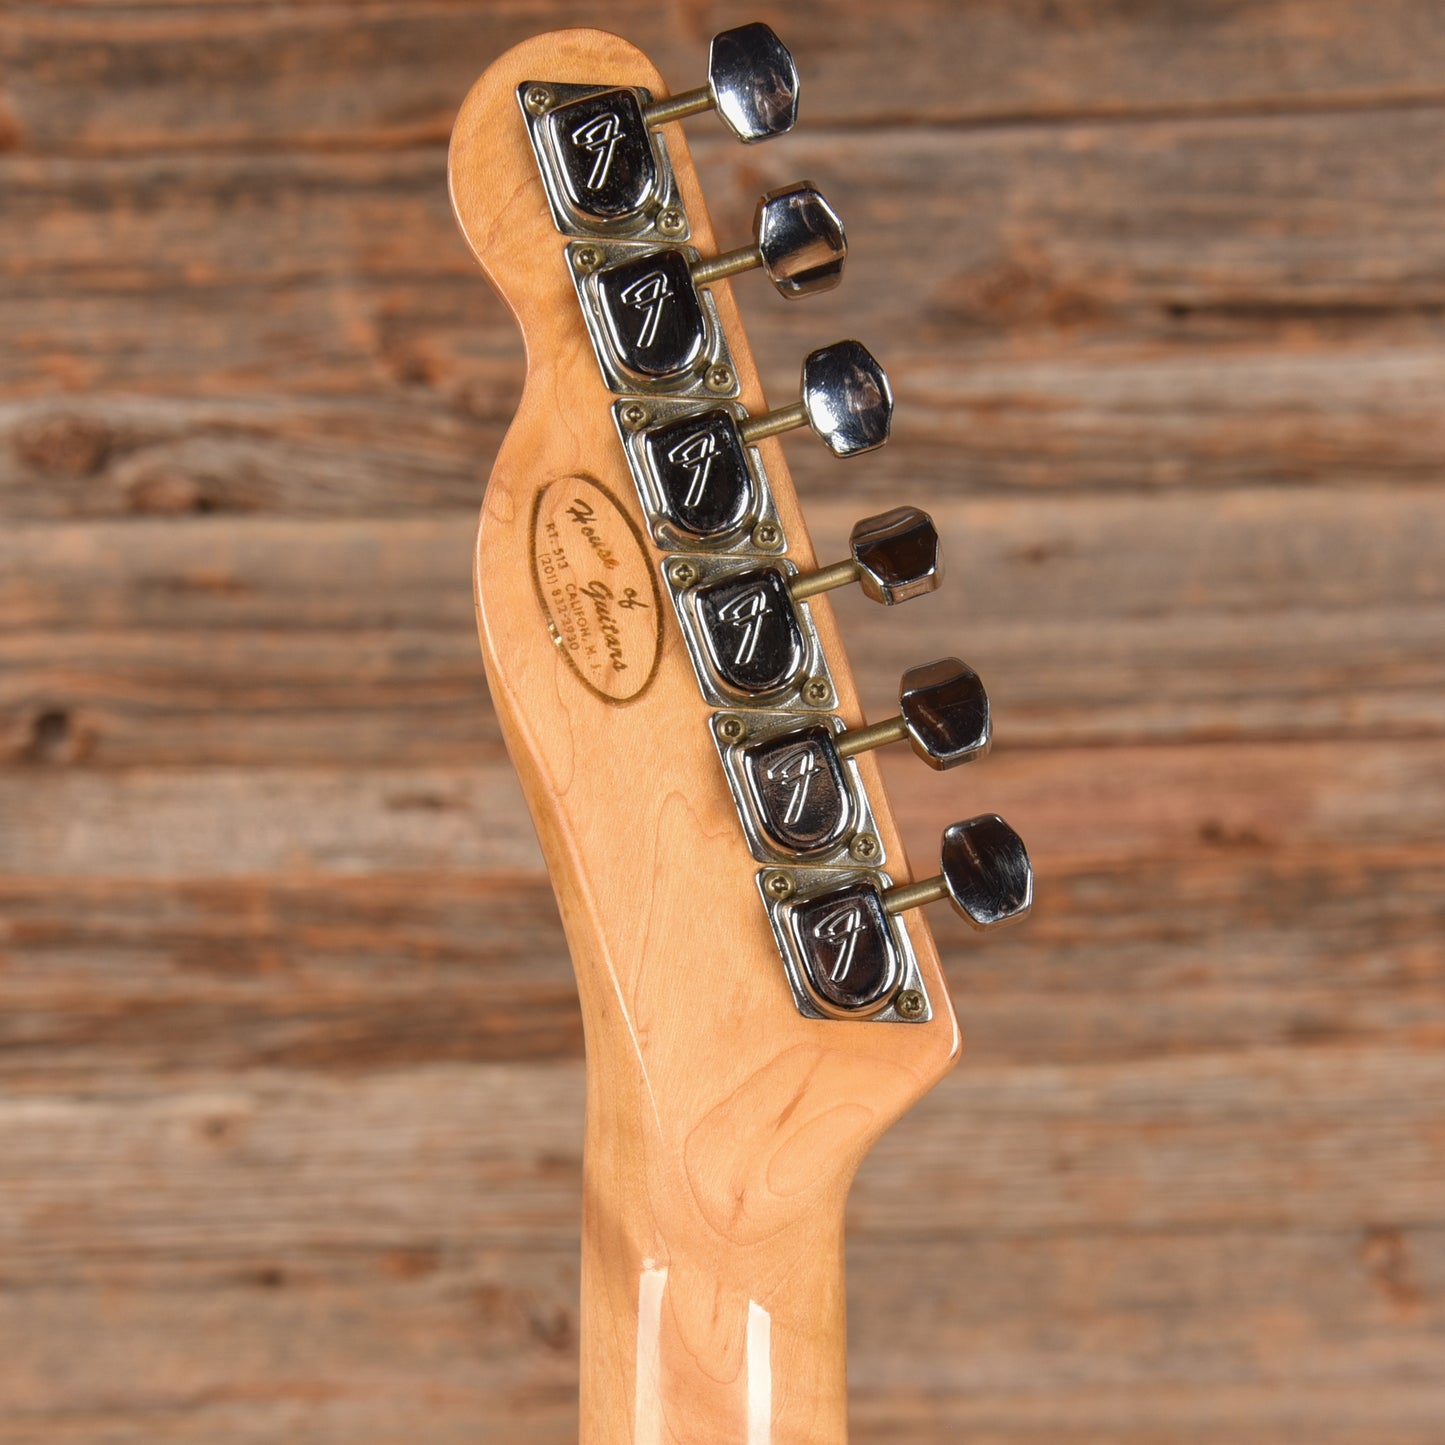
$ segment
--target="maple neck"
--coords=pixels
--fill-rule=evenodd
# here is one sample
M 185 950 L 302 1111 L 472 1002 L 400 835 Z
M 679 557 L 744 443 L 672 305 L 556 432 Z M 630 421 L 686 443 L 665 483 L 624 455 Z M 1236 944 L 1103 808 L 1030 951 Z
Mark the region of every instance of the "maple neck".
M 683 1149 L 671 1147 L 652 1128 L 646 1097 L 618 1092 L 615 1074 L 589 1096 L 584 1182 L 581 1320 L 581 1445 L 673 1445 L 732 1442 L 738 1445 L 839 1445 L 847 1438 L 843 1226 L 847 1180 L 810 1195 L 810 1208 L 776 1229 L 753 1193 L 799 1188 L 804 1181 L 788 1177 L 793 1139 L 827 1120 L 780 1122 L 775 1109 L 759 1116 L 744 1097 L 713 1128 L 736 1131 L 736 1175 L 695 1177 Z
M 582 1438 L 585 1445 L 836 1445 L 846 1439 L 843 1216 L 850 1180 L 874 1141 L 952 1066 L 961 1042 L 921 904 L 946 896 L 978 928 L 1027 912 L 1031 877 L 1020 840 L 991 815 L 956 824 L 944 837 L 942 876 L 918 881 L 908 864 L 872 750 L 903 738 L 937 769 L 983 754 L 990 738 L 986 699 L 972 669 L 951 658 L 905 672 L 898 719 L 867 727 L 827 593 L 846 584 L 888 607 L 939 585 L 937 534 L 926 514 L 905 506 L 856 523 L 846 563 L 818 566 L 780 439 L 804 425 L 839 458 L 865 453 L 886 442 L 893 401 L 885 373 L 860 343 L 844 339 L 808 353 L 798 402 L 769 410 L 727 277 L 757 266 L 788 296 L 834 283 L 845 252 L 838 218 L 806 182 L 765 193 L 753 248 L 718 247 L 678 118 L 713 102 L 742 140 L 792 124 L 794 76 L 765 25 L 716 37 L 707 92 L 671 94 L 645 55 L 615 36 L 583 29 L 533 38 L 496 60 L 466 97 L 453 132 L 449 180 L 460 228 L 527 340 L 527 385 L 485 491 L 474 569 L 480 638 L 496 712 L 531 809 L 568 935 L 586 1035 L 588 1083 L 582 1278 Z

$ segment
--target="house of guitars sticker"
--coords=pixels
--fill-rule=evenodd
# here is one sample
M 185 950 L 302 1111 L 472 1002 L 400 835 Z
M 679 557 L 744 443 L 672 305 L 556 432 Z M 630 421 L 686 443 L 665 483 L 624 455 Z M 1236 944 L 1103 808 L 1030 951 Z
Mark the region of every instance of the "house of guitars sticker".
M 532 516 L 532 560 L 537 594 L 557 646 L 573 671 L 589 689 L 606 701 L 621 705 L 640 696 L 655 675 L 660 652 L 662 626 L 659 591 L 650 555 L 641 533 L 613 496 L 597 482 L 581 475 L 551 481 L 537 492 Z

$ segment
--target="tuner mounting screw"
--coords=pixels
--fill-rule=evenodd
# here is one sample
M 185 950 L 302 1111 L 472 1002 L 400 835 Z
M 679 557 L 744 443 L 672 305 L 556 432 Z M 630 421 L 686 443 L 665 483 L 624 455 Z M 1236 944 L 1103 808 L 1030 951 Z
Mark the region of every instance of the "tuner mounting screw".
M 820 677 L 815 677 L 808 680 L 802 688 L 802 695 L 805 701 L 811 705 L 821 707 L 830 705 L 833 699 L 833 694 L 831 686 L 826 678 Z
M 586 245 L 576 249 L 573 255 L 574 264 L 578 270 L 588 274 L 601 266 L 602 258 L 601 252 L 594 246 Z
M 668 572 L 669 579 L 674 586 L 680 588 L 686 588 L 698 581 L 699 573 L 695 564 L 685 560 L 679 560 L 670 565 Z
M 734 715 L 726 715 L 717 719 L 716 730 L 719 737 L 726 742 L 733 743 L 741 741 L 746 735 L 746 725 L 742 719 Z
M 636 402 L 625 405 L 621 412 L 621 418 L 625 426 L 632 430 L 640 429 L 648 420 L 648 414 L 646 408 Z
M 867 862 L 877 858 L 880 851 L 880 846 L 878 840 L 873 834 L 864 832 L 856 835 L 851 842 L 849 850 L 851 856 L 861 862 Z
M 776 523 L 769 522 L 762 522 L 752 532 L 752 540 L 754 545 L 763 550 L 772 550 L 777 548 L 782 541 L 781 530 Z
M 656 220 L 656 229 L 665 236 L 681 236 L 686 228 L 686 218 L 683 212 L 675 207 L 668 207 L 660 211 Z
M 903 989 L 895 996 L 894 1009 L 900 1017 L 907 1020 L 917 1020 L 922 1018 L 926 1010 L 926 999 L 920 991 L 913 989 Z
M 552 93 L 545 85 L 534 85 L 527 88 L 524 98 L 525 107 L 532 115 L 540 115 L 546 112 L 551 106 L 553 98 Z
M 764 889 L 770 897 L 777 901 L 784 901 L 792 897 L 795 890 L 793 880 L 787 873 L 780 871 L 771 871 L 764 878 Z
M 736 380 L 732 368 L 724 364 L 718 364 L 709 368 L 705 379 L 707 388 L 711 391 L 719 393 L 729 392 L 736 386 Z

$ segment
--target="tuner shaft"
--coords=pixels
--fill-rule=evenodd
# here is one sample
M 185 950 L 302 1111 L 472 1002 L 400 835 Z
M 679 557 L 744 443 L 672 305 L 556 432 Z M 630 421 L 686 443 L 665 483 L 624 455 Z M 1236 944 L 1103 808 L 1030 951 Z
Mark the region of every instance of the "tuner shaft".
M 885 912 L 893 915 L 948 898 L 949 892 L 945 879 L 941 876 L 905 885 L 898 885 L 883 891 L 881 896 Z
M 906 739 L 909 735 L 907 722 L 901 715 L 866 727 L 848 730 L 837 736 L 834 743 L 837 754 L 844 759 L 863 752 Z
M 651 128 L 701 113 L 712 108 L 714 103 L 710 86 L 704 85 L 654 101 L 643 108 L 642 112 L 646 125 Z
M 691 275 L 695 285 L 707 285 L 746 271 L 762 264 L 762 257 L 759 247 L 754 243 L 722 253 L 715 257 L 695 262 L 691 268 Z
M 856 581 L 860 574 L 860 564 L 852 558 L 816 570 L 810 573 L 799 573 L 790 580 L 789 591 L 795 601 L 801 601 L 818 594 L 848 585 Z
M 741 424 L 739 430 L 744 442 L 750 445 L 756 442 L 800 427 L 808 423 L 809 417 L 805 404 L 801 401 L 748 419 Z

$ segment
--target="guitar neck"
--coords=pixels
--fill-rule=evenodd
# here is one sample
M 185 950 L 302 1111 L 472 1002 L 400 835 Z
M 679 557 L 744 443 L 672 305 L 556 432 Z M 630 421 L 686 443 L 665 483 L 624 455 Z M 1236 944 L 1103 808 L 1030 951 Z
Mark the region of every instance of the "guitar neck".
M 656 1445 L 733 1441 L 746 1445 L 813 1445 L 846 1440 L 846 1386 L 843 1227 L 846 1182 L 839 1180 L 775 1230 L 764 1195 L 805 1188 L 810 1158 L 794 1136 L 828 1129 L 827 1119 L 790 1127 L 745 1091 L 706 1126 L 732 1140 L 736 1172 L 698 1180 L 657 1130 L 645 1100 L 611 1077 L 590 1080 L 584 1179 L 581 1321 L 581 1412 L 583 1445 Z
M 740 139 L 763 139 L 792 125 L 796 79 L 790 59 L 766 26 L 743 26 L 714 40 L 709 88 L 672 96 L 642 52 L 603 31 L 564 31 L 525 42 L 494 62 L 466 99 L 453 130 L 449 179 L 461 230 L 527 339 L 528 384 L 487 486 L 474 564 L 480 638 L 496 711 L 548 861 L 577 975 L 588 1060 L 582 1298 L 582 1436 L 587 1445 L 837 1445 L 846 1438 L 843 1218 L 849 1182 L 875 1139 L 953 1065 L 960 1039 L 922 904 L 945 894 L 980 928 L 1027 910 L 1031 877 L 1021 843 L 998 818 L 977 818 L 948 830 L 942 878 L 913 881 L 872 749 L 903 738 L 940 769 L 982 755 L 989 741 L 988 702 L 973 671 L 951 658 L 905 673 L 899 720 L 867 727 L 826 591 L 853 583 L 888 606 L 938 585 L 937 535 L 926 513 L 899 507 L 855 526 L 847 562 L 818 567 L 779 436 L 805 424 L 840 458 L 885 442 L 893 403 L 883 369 L 857 341 L 835 342 L 808 355 L 801 402 L 769 412 L 728 277 L 758 267 L 788 296 L 835 285 L 846 249 L 839 218 L 806 182 L 768 192 L 759 208 L 755 246 L 719 251 L 679 120 L 714 105 Z

